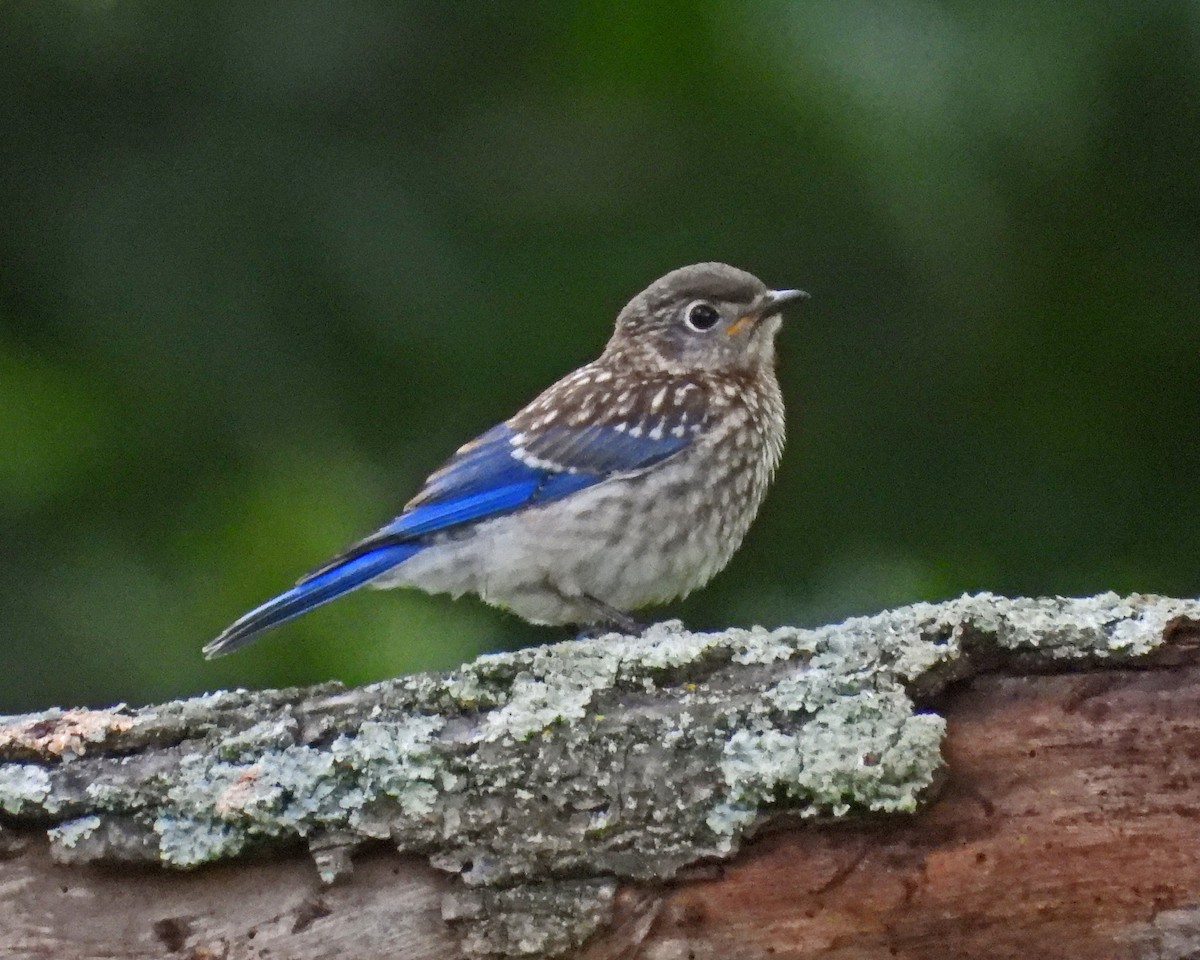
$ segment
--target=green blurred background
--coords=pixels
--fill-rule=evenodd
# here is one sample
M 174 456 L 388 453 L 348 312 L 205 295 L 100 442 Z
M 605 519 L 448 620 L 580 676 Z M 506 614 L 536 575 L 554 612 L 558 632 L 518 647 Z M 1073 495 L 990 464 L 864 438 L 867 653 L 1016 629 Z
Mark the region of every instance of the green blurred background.
M 821 621 L 978 588 L 1023 594 L 1135 591 L 1200 594 L 1200 6 L 1193 2 L 685 2 L 657 3 L 239 2 L 32 0 L 0 6 L 0 630 L 0 710 L 168 698 L 223 686 L 366 680 L 459 663 L 479 652 L 560 638 L 470 600 L 365 590 L 290 625 L 238 655 L 208 664 L 199 648 L 232 619 L 393 514 L 446 455 L 599 350 L 622 303 L 665 270 L 719 258 L 814 295 L 781 335 L 781 372 L 792 436 L 775 489 L 740 555 L 708 589 L 666 611 L 696 626 Z

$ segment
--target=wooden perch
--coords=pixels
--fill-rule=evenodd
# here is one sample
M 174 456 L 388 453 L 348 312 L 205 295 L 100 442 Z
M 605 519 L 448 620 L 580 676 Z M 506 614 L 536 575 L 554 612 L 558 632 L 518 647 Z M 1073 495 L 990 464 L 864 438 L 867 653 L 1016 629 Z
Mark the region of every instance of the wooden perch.
M 735 960 L 770 957 L 1183 958 L 1200 953 L 1200 602 L 1111 594 L 1083 600 L 1009 600 L 987 595 L 913 606 L 824 628 L 689 633 L 676 623 L 658 624 L 640 638 L 615 636 L 481 658 L 453 674 L 413 676 L 366 687 L 222 693 L 141 709 L 63 710 L 0 719 L 0 958 L 186 957 L 190 960 L 336 957 L 428 959 L 573 957 L 588 960 Z

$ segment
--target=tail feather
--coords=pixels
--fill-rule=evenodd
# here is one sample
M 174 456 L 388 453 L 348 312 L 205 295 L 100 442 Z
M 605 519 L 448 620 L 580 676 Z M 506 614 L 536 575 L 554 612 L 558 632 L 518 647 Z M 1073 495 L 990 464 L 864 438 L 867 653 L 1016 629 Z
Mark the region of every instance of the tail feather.
M 330 601 L 363 585 L 406 560 L 421 550 L 423 545 L 414 543 L 389 545 L 349 559 L 343 563 L 307 578 L 289 590 L 262 604 L 244 615 L 203 648 L 205 656 L 210 659 L 227 654 L 251 642 L 264 632 Z

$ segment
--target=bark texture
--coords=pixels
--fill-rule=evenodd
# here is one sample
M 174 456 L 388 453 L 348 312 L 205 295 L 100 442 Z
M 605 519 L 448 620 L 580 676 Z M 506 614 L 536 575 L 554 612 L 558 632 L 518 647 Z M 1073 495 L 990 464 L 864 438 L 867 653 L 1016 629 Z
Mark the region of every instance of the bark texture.
M 773 956 L 1184 957 L 1200 952 L 1200 696 L 1194 694 L 1200 603 L 1153 597 L 1017 600 L 981 595 L 935 605 L 921 604 L 820 629 L 736 630 L 700 635 L 663 623 L 639 638 L 614 636 L 483 658 L 452 674 L 415 676 L 367 687 L 225 693 L 135 710 L 62 710 L 0 719 L 0 957 L 429 957 L 744 958 Z

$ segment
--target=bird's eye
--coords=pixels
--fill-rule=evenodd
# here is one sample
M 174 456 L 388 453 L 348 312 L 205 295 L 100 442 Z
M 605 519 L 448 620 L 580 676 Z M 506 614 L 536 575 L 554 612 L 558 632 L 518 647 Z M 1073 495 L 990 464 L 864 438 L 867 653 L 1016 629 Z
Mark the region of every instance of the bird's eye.
M 720 314 L 713 306 L 705 302 L 698 302 L 691 305 L 686 312 L 686 321 L 689 326 L 698 331 L 705 331 L 711 329 L 720 319 Z

